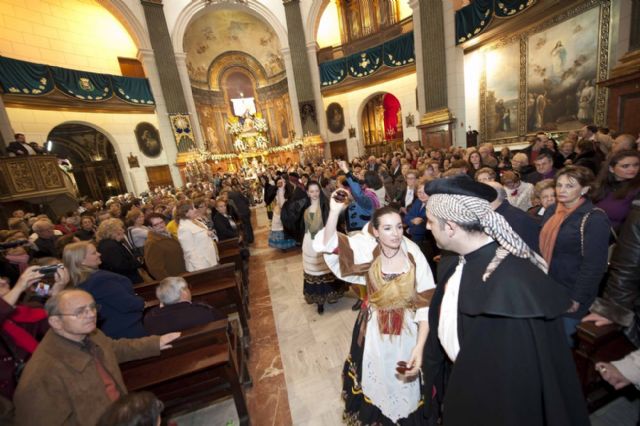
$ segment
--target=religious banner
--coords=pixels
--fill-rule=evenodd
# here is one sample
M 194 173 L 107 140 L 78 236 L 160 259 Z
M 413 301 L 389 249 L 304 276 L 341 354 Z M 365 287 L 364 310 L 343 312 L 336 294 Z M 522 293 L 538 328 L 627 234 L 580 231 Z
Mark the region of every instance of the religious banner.
M 375 72 L 383 64 L 382 57 L 382 45 L 381 45 L 362 52 L 349 56 L 347 63 L 349 75 L 356 78 L 369 75 Z
M 492 21 L 494 16 L 498 18 L 506 18 L 515 16 L 525 11 L 535 4 L 538 0 L 474 0 L 473 2 L 455 12 L 455 20 L 456 44 L 460 44 L 473 38 L 485 30 Z
M 6 93 L 25 95 L 42 95 L 47 94 L 54 90 L 53 79 L 50 77 L 48 67 L 44 65 L 2 57 L 0 57 L 0 85 Z
M 196 144 L 192 129 L 190 118 L 187 114 L 169 114 L 169 118 L 173 131 L 176 144 L 179 152 L 188 152 L 196 150 Z

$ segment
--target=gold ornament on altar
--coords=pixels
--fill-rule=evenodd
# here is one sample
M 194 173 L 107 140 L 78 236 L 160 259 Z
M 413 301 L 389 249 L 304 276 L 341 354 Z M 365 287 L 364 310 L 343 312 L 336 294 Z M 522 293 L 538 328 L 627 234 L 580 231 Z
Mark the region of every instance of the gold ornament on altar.
M 270 142 L 267 133 L 269 129 L 267 122 L 259 113 L 255 114 L 251 114 L 247 111 L 242 118 L 234 117 L 230 118 L 224 127 L 234 140 L 233 145 L 235 150 L 241 154 L 258 154 L 269 149 Z

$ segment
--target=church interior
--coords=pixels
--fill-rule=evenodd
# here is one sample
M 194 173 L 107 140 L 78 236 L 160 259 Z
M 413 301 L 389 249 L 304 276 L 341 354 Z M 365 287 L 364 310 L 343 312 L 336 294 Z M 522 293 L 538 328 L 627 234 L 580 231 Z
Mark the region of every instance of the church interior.
M 387 424 L 344 416 L 342 375 L 357 320 L 357 291 L 348 291 L 320 307 L 306 300 L 307 271 L 303 239 L 285 249 L 271 244 L 274 232 L 289 229 L 276 191 L 281 171 L 309 181 L 330 171 L 332 189 L 344 161 L 365 173 L 368 158 L 392 172 L 396 157 L 421 172 L 417 179 L 421 184 L 430 166 L 429 152 L 440 152 L 442 173 L 455 164 L 457 152 L 482 152 L 484 144 L 498 160 L 502 152 L 527 152 L 533 167 L 532 141 L 540 134 L 561 144 L 573 134 L 579 147 L 587 128 L 605 129 L 610 151 L 617 135 L 632 135 L 634 147 L 640 144 L 640 0 L 0 0 L 0 222 L 11 224 L 15 210 L 57 219 L 94 211 L 94 231 L 110 204 L 172 197 L 172 203 L 156 203 L 147 211 L 175 219 L 186 192 L 205 196 L 205 215 L 214 215 L 224 181 L 246 183 L 250 205 L 246 219 L 253 232 L 228 244 L 215 241 L 220 270 L 188 279 L 194 300 L 206 301 L 229 315 L 216 330 L 187 335 L 157 361 L 131 361 L 120 365 L 128 392 L 150 390 L 165 404 L 164 425 L 338 425 Z M 610 329 L 578 328 L 578 345 L 572 351 L 592 425 L 635 425 L 640 407 L 636 389 L 616 390 L 596 373 L 597 363 L 621 358 L 634 345 L 613 324 Z M 151 274 L 133 288 L 148 309 L 154 306 L 158 279 Z M 0 261 L 12 249 L 0 246 Z

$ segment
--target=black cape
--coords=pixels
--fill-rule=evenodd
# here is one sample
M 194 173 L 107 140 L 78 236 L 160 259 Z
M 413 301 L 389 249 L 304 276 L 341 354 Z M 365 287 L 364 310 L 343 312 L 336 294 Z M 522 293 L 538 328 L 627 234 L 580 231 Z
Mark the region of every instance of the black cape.
M 510 255 L 499 266 L 486 282 L 482 282 L 482 275 L 498 247 L 496 243 L 491 243 L 465 256 L 466 263 L 461 281 L 459 299 L 458 334 L 461 348 L 455 363 L 451 364 L 437 337 L 440 307 L 444 293 L 444 286 L 457 265 L 458 256 L 444 256 L 438 268 L 437 288 L 431 303 L 429 318 L 430 331 L 424 351 L 423 370 L 425 374 L 425 398 L 430 397 L 434 388 L 436 396 L 425 403 L 425 415 L 432 424 L 442 411 L 444 426 L 467 426 L 534 425 L 539 426 L 589 425 L 587 408 L 578 380 L 575 366 L 563 330 L 561 316 L 569 307 L 571 303 L 563 288 L 530 262 Z

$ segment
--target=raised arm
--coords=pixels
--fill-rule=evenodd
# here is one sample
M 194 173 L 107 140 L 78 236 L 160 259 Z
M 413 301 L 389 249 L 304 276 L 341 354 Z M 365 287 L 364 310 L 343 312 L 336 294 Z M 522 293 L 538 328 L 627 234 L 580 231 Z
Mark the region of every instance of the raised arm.
M 338 189 L 331 194 L 330 201 L 330 209 L 328 217 L 324 227 L 324 237 L 323 242 L 325 246 L 330 242 L 337 232 L 337 225 L 341 212 L 348 206 L 348 193 L 344 190 Z M 337 201 L 342 198 L 344 201 Z

